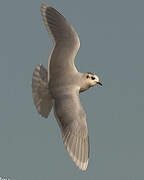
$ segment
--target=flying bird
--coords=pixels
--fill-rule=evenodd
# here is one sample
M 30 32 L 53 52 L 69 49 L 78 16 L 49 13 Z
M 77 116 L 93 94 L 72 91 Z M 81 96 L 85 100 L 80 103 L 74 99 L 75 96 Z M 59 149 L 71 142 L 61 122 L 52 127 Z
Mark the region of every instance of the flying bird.
M 48 62 L 48 70 L 41 64 L 36 67 L 33 73 L 32 82 L 32 96 L 37 110 L 40 115 L 47 118 L 53 106 L 54 114 L 60 128 L 62 136 L 63 142 L 68 152 L 72 159 L 79 168 L 84 172 L 87 168 L 88 164 L 90 147 L 89 146 L 89 141 L 87 124 L 86 119 L 86 114 L 80 102 L 79 93 L 83 92 L 96 85 L 102 86 L 98 76 L 90 72 L 86 73 L 80 73 L 77 69 L 74 63 L 75 57 L 77 53 L 80 46 L 80 41 L 78 35 L 72 26 L 67 21 L 64 16 L 60 14 L 57 10 L 52 7 L 42 4 L 41 9 L 41 14 L 45 25 L 53 41 L 53 48 L 49 57 Z

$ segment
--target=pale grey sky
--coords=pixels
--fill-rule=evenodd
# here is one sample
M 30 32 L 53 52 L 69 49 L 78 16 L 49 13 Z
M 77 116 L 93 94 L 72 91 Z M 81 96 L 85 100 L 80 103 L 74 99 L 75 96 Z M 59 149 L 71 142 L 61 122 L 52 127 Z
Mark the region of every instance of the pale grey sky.
M 81 41 L 81 46 L 76 59 L 77 68 L 82 72 L 94 72 L 99 76 L 103 84 L 103 88 L 95 87 L 84 93 L 80 97 L 87 116 L 91 148 L 89 165 L 86 172 L 81 172 L 74 164 L 66 151 L 62 142 L 59 128 L 52 112 L 48 119 L 41 118 L 38 114 L 33 104 L 31 92 L 31 85 L 32 73 L 35 67 L 41 63 L 47 66 L 47 59 L 52 46 L 52 42 L 44 26 L 40 13 L 40 9 L 41 1 L 23 0 L 0 0 L 0 80 L 1 84 L 0 103 L 0 176 L 10 177 L 13 180 L 23 180 L 27 179 L 36 180 L 62 179 L 77 180 L 137 180 L 144 180 L 144 67 L 144 13 L 143 9 L 144 5 L 144 1 L 123 0 L 119 1 L 113 0 L 90 0 L 86 1 L 82 0 L 58 0 L 46 1 L 47 4 L 53 6 L 66 17 L 78 33 Z

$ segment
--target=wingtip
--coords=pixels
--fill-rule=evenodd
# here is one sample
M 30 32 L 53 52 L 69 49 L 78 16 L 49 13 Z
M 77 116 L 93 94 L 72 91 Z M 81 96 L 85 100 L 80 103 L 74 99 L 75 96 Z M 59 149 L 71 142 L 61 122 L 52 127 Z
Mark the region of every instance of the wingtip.
M 42 3 L 40 9 L 41 11 L 45 10 L 48 6 L 46 4 Z
M 49 9 L 53 7 L 47 5 L 43 3 L 42 2 L 40 9 L 41 13 L 44 19 L 46 17 L 44 17 L 47 9 L 49 8 Z
M 79 168 L 80 170 L 85 171 L 87 170 L 88 165 L 88 161 L 86 162 L 82 163 L 84 162 L 78 162 L 80 163 L 76 164 Z
M 66 148 L 69 153 L 69 154 L 71 157 L 73 161 L 78 168 L 84 172 L 87 170 L 89 158 L 86 162 L 82 162 L 77 159 L 73 154 L 69 148 L 70 147 L 66 147 Z
M 52 6 L 47 5 L 44 3 L 42 3 L 40 9 L 43 10 L 44 10 L 51 7 Z

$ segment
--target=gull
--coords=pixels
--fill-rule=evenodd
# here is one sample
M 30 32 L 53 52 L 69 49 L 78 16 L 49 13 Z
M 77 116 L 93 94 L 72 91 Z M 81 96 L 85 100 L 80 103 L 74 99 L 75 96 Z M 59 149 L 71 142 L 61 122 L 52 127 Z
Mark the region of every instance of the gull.
M 67 21 L 64 16 L 59 13 L 55 8 L 42 4 L 41 7 L 41 13 L 45 26 L 49 33 L 53 41 L 53 48 L 49 57 L 48 62 L 48 70 L 41 64 L 36 67 L 33 73 L 32 82 L 32 96 L 37 110 L 40 115 L 47 118 L 53 106 L 54 114 L 61 131 L 63 142 L 68 152 L 72 159 L 79 168 L 83 171 L 87 169 L 89 157 L 89 153 L 90 149 L 89 142 L 88 129 L 86 119 L 86 114 L 80 102 L 79 93 L 83 92 L 96 85 L 102 86 L 98 76 L 90 72 L 86 73 L 80 73 L 77 69 L 74 63 L 74 60 L 80 46 L 80 43 L 78 35 L 72 26 Z

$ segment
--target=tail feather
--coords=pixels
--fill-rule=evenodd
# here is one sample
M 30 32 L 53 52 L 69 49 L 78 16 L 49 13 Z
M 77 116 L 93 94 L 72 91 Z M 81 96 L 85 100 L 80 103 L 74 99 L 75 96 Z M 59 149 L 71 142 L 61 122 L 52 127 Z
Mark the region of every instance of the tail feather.
M 52 98 L 49 91 L 48 86 L 48 73 L 46 69 L 40 63 L 35 69 L 33 73 L 32 82 L 32 95 L 34 102 L 35 105 L 37 110 L 43 117 L 47 118 L 52 108 Z

